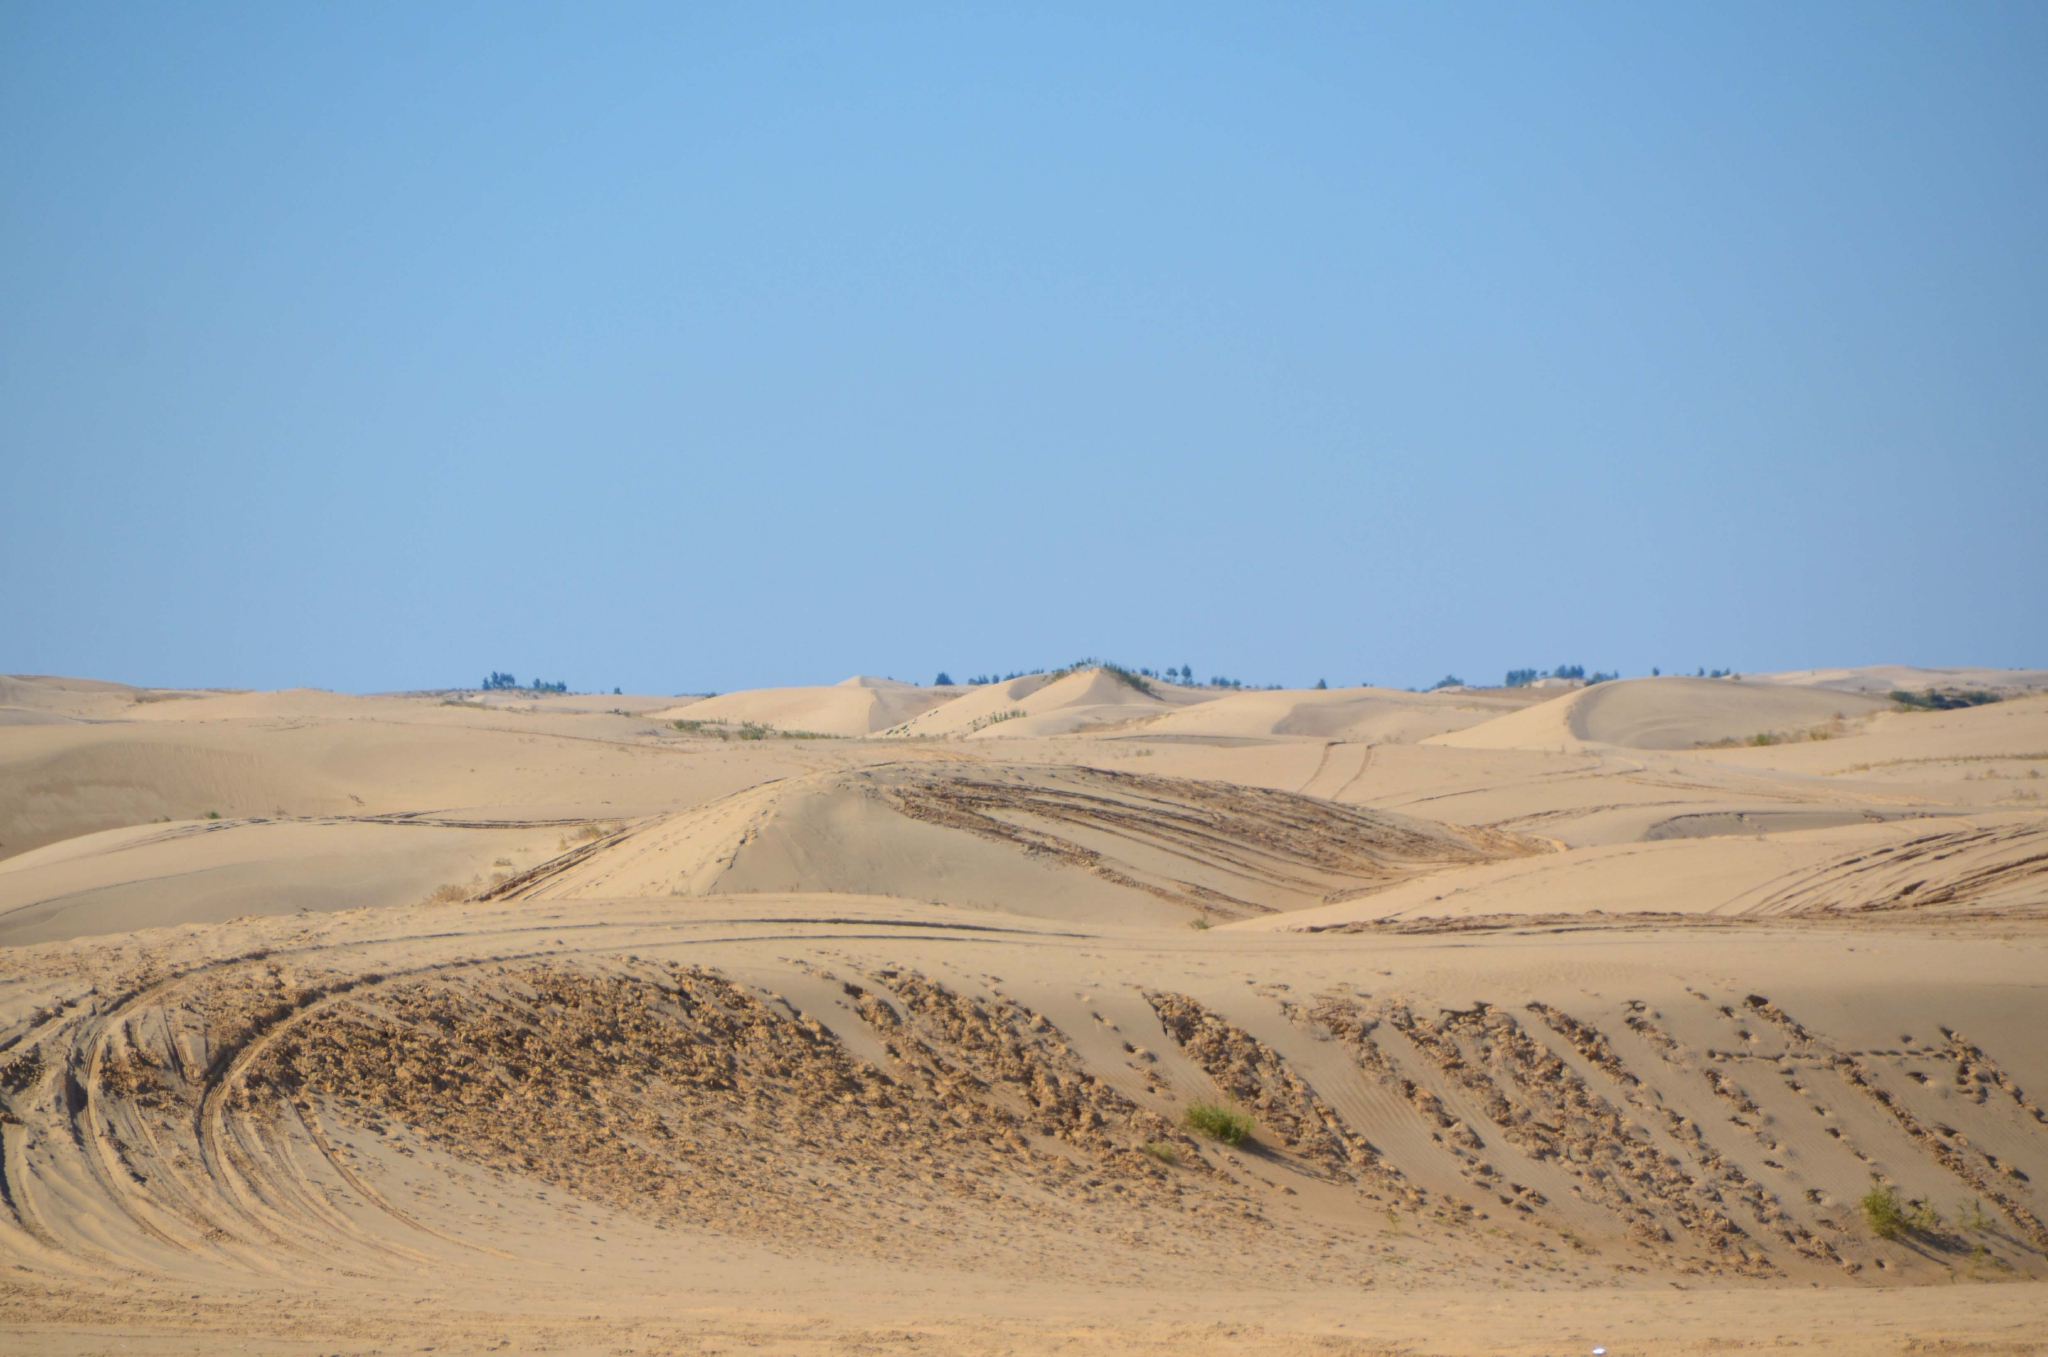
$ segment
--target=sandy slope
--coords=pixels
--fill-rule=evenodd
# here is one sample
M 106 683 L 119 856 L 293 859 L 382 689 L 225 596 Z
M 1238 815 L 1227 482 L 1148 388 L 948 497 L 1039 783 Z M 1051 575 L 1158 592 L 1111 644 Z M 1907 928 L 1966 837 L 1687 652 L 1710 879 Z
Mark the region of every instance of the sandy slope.
M 891 737 L 937 737 L 987 739 L 1012 739 L 1070 734 L 1086 730 L 1099 732 L 1149 721 L 1187 706 L 1215 701 L 1219 690 L 1186 688 L 1156 680 L 1145 680 L 1142 687 L 1107 670 L 1092 668 L 1059 675 L 1034 675 L 971 689 L 963 696 L 886 732 Z
M 781 781 L 645 825 L 622 829 L 588 855 L 505 883 L 492 898 L 590 898 L 730 895 L 763 892 L 894 896 L 1043 917 L 1110 923 L 1172 923 L 1250 918 L 1372 892 L 1456 864 L 1475 864 L 1548 852 L 1549 844 L 1495 831 L 1463 830 L 1270 790 L 1079 767 L 942 763 L 890 764 Z
M 2048 695 L 1958 712 L 1897 714 L 1833 686 L 1668 680 L 1545 694 L 1143 692 L 1088 671 L 1009 692 L 822 688 L 720 698 L 736 721 L 901 701 L 910 738 L 744 740 L 670 724 L 672 700 L 212 693 L 148 702 L 119 685 L 11 680 L 0 696 L 34 716 L 0 733 L 0 1347 L 25 1352 L 399 1351 L 1494 1352 L 2043 1352 L 2048 1245 Z M 1875 1180 L 1933 1213 L 1894 1240 L 1874 1235 L 1858 1204 Z M 1236 1149 L 1189 1132 L 1183 1113 L 1198 1102 L 1236 1104 L 1257 1126 Z M 1830 739 L 1703 748 L 1806 720 L 1818 700 Z
M 1398 690 L 1363 688 L 1322 691 L 1258 691 L 1234 693 L 1197 707 L 1164 716 L 1142 728 L 1147 738 L 1267 739 L 1282 736 L 1369 743 L 1406 743 L 1479 724 L 1552 695 L 1523 691 L 1409 693 Z
M 674 718 L 725 723 L 735 727 L 750 722 L 784 731 L 806 731 L 835 736 L 864 736 L 894 726 L 957 696 L 959 688 L 924 688 L 891 680 L 856 675 L 833 686 L 761 689 L 718 695 L 652 713 L 658 719 Z
M 1448 746 L 1475 748 L 1554 748 L 1568 750 L 1592 743 L 1652 750 L 1688 749 L 1716 742 L 1837 727 L 1850 720 L 1892 707 L 1890 701 L 1871 695 L 1743 680 L 1671 677 L 1614 681 L 1572 691 L 1552 701 L 1433 739 Z
M 1778 684 L 1803 685 L 1882 695 L 1894 690 L 1921 691 L 1929 689 L 1977 689 L 2012 693 L 2048 690 L 2048 670 L 2005 670 L 1976 667 L 1927 668 L 1899 665 L 1880 665 L 1849 668 L 1827 668 L 1773 673 L 1754 677 Z

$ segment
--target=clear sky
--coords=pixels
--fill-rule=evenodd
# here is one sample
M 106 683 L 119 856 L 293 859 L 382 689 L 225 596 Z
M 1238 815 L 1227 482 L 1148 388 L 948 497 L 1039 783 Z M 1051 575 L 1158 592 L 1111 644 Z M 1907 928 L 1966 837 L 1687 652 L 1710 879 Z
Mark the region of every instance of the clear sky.
M 368 690 L 474 684 L 489 669 L 655 693 L 1034 667 L 1091 655 L 1260 683 L 1496 681 L 1509 666 L 1759 670 L 1862 662 L 2048 664 L 2048 5 L 1946 4 L 995 6 L 0 5 L 0 668 L 157 683 Z

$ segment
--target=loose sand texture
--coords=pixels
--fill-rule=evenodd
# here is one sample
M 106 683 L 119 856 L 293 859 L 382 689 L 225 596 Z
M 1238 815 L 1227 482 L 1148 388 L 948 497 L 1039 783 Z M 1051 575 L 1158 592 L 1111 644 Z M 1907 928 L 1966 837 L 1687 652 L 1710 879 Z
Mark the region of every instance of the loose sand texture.
M 0 1348 L 22 1353 L 1488 1353 L 2048 1353 L 2048 700 L 2025 675 L 1896 669 L 1520 690 L 1247 692 L 1146 683 L 1087 669 L 952 690 L 869 681 L 713 697 L 168 692 L 73 680 L 0 677 Z M 1898 709 L 1885 694 L 1971 687 L 2007 700 L 1947 712 Z

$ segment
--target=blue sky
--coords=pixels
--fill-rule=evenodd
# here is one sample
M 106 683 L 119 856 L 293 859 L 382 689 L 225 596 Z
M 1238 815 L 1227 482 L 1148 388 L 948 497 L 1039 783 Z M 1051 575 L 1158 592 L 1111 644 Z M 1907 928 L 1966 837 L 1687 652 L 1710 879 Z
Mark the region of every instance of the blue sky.
M 1031 667 L 1091 654 L 1260 682 L 1415 684 L 1572 662 L 1605 669 L 2048 662 L 2048 8 L 2035 5 L 979 7 L 57 6 L 0 5 L 0 668 L 156 683 L 385 689 L 475 683 L 488 669 L 657 693 Z

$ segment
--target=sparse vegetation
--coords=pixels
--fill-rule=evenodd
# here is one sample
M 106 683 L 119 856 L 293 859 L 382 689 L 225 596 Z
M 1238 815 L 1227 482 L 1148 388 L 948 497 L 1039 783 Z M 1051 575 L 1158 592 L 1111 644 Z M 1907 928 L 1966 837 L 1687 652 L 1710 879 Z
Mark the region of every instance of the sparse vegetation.
M 1023 717 L 1028 714 L 1021 708 L 1011 708 L 1006 710 L 976 719 L 970 722 L 966 733 L 972 733 L 998 723 Z
M 1704 749 L 1723 749 L 1747 747 L 1765 747 L 1811 741 L 1823 741 L 1835 738 L 1844 732 L 1839 723 L 1799 731 L 1772 731 L 1760 732 L 1744 737 L 1731 736 L 1709 741 L 1697 741 L 1694 747 Z
M 520 686 L 513 674 L 493 670 L 480 686 L 486 691 L 520 691 Z M 568 690 L 565 682 L 546 682 L 536 677 L 532 683 L 530 691 L 537 694 L 565 694 Z
M 220 814 L 217 810 L 210 810 L 205 813 L 205 819 L 210 820 L 218 820 L 222 818 Z
M 1466 686 L 1461 678 L 1453 674 L 1449 674 L 1432 685 L 1428 691 L 1435 691 L 1449 688 Z
M 1054 681 L 1078 672 L 1093 668 L 1102 670 L 1122 682 L 1148 695 L 1157 696 L 1148 680 L 1138 672 L 1112 662 L 1091 658 L 1084 658 L 1062 668 L 1050 672 L 1049 677 Z
M 1902 1201 L 1894 1188 L 1873 1178 L 1871 1188 L 1858 1202 L 1867 1226 L 1880 1238 L 1896 1240 L 1909 1234 L 1926 1236 L 1938 1233 L 1943 1227 L 1942 1219 L 1931 1203 L 1923 1199 Z
M 1184 1123 L 1191 1131 L 1229 1146 L 1240 1146 L 1250 1137 L 1255 1127 L 1254 1119 L 1246 1112 L 1215 1104 L 1197 1103 L 1189 1106 L 1184 1113 Z
M 1148 1142 L 1142 1146 L 1142 1152 L 1167 1165 L 1177 1165 L 1181 1162 L 1179 1149 L 1169 1142 Z
M 1859 1207 L 1868 1226 L 1879 1238 L 1896 1239 L 1903 1235 L 1906 1229 L 1906 1213 L 1894 1189 L 1874 1181 L 1872 1187 L 1859 1201 Z
M 1619 679 L 1619 671 L 1609 672 L 1595 671 L 1589 676 L 1583 666 L 1578 664 L 1558 665 L 1553 670 L 1539 671 L 1534 668 L 1523 668 L 1507 671 L 1504 686 L 1511 688 L 1519 688 L 1531 686 L 1541 679 L 1558 679 L 1582 681 L 1588 686 Z
M 828 733 L 805 730 L 779 730 L 771 725 L 744 720 L 737 729 L 730 727 L 725 718 L 705 718 L 701 719 L 675 719 L 669 723 L 678 732 L 689 735 L 703 735 L 725 740 L 736 738 L 748 741 L 772 739 L 837 739 L 842 737 Z
M 427 896 L 423 903 L 429 905 L 436 905 L 463 902 L 470 898 L 470 892 L 466 887 L 450 882 L 439 887 Z
M 1005 682 L 1039 673 L 1046 672 L 1042 669 L 1031 671 L 1015 671 L 1001 675 L 993 675 L 985 674 L 976 676 L 968 680 L 969 686 L 983 686 L 994 683 Z
M 1931 688 L 1918 694 L 1896 689 L 1889 694 L 1890 699 L 1903 710 L 1918 711 L 1954 710 L 1995 703 L 2003 700 L 1999 695 L 1979 690 L 1936 690 Z

